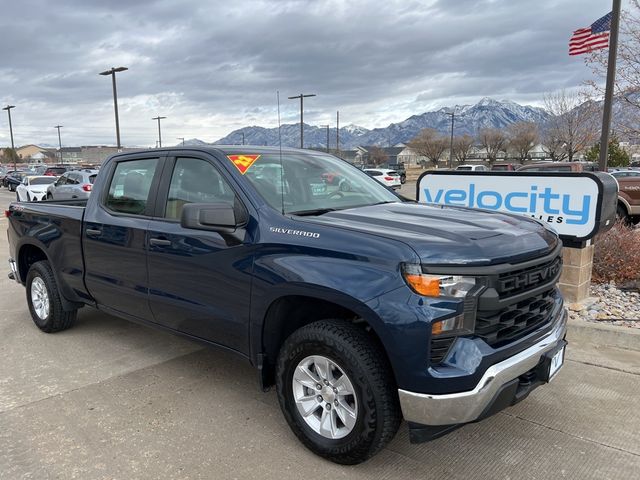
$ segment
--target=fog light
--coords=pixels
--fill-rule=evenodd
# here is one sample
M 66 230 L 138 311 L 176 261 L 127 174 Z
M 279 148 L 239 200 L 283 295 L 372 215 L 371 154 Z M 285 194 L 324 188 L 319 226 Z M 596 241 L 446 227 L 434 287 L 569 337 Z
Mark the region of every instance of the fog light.
M 454 317 L 449 318 L 444 320 L 436 321 L 432 324 L 432 335 L 440 335 L 447 334 L 462 333 L 468 330 L 465 325 L 465 314 L 461 314 Z

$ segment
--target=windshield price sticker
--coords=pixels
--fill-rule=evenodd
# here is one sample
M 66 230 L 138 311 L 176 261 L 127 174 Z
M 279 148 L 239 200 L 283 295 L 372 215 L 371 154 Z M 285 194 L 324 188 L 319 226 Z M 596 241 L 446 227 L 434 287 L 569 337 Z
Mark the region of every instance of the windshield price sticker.
M 227 155 L 227 157 L 236 167 L 243 176 L 248 170 L 260 157 L 260 155 Z

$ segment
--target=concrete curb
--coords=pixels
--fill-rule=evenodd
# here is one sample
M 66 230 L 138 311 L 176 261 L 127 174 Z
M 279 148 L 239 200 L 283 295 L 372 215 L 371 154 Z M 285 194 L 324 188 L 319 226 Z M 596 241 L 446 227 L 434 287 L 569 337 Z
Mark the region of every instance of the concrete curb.
M 579 320 L 569 319 L 567 327 L 567 338 L 569 342 L 573 341 L 600 346 L 610 346 L 630 350 L 640 351 L 640 329 L 604 324 L 600 324 Z

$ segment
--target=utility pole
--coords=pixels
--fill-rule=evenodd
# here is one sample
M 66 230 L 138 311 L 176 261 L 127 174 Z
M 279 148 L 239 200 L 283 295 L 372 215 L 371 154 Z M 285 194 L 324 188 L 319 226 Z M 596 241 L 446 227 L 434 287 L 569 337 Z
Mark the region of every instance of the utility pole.
M 59 143 L 60 163 L 63 164 L 63 157 L 62 150 L 61 139 L 60 128 L 64 127 L 61 125 L 57 125 L 53 128 L 56 128 L 57 130 L 59 142 Z
M 327 154 L 329 151 L 329 145 L 330 125 L 326 124 L 328 125 L 318 125 L 321 127 L 326 128 L 327 141 L 326 146 Z
M 183 137 L 177 137 L 177 139 L 182 141 L 182 145 L 184 148 L 185 144 L 185 138 Z
M 615 85 L 615 76 L 618 40 L 619 22 L 621 4 L 621 0 L 613 0 L 609 46 L 606 86 L 604 102 L 604 107 L 601 136 L 599 166 L 600 171 L 607 172 L 609 132 L 613 99 L 613 93 Z
M 99 74 L 105 76 L 112 75 L 112 83 L 114 103 L 115 121 L 116 131 L 117 148 L 119 152 L 121 149 L 118 108 L 117 98 L 116 77 L 116 73 L 128 70 L 128 67 L 113 67 L 109 70 L 104 71 Z
M 157 120 L 158 126 L 158 142 L 159 148 L 162 148 L 161 133 L 161 127 L 160 122 L 162 119 L 166 119 L 168 117 L 162 116 L 156 116 L 158 117 L 153 117 L 152 120 Z
M 337 111 L 336 118 L 336 153 L 339 157 L 340 146 L 339 148 L 339 139 L 340 141 L 339 134 L 339 111 Z
M 245 145 L 245 133 L 243 132 L 241 132 L 242 138 L 242 145 Z
M 454 132 L 455 112 L 455 108 L 454 111 L 446 114 L 451 116 L 451 124 L 450 143 L 450 147 L 449 164 L 449 168 L 453 168 L 453 144 Z
M 12 154 L 14 161 L 14 170 L 17 170 L 16 161 L 17 154 L 15 150 L 13 134 L 12 127 L 11 112 L 10 114 L 11 109 L 15 108 L 15 106 L 13 105 L 7 105 L 2 109 L 7 111 L 8 115 L 9 124 L 10 130 L 10 134 L 11 144 Z
M 315 94 L 303 94 L 301 93 L 300 95 L 288 97 L 288 99 L 300 99 L 300 149 L 304 148 L 303 137 L 303 130 L 304 126 L 303 121 L 303 99 L 309 97 L 314 97 L 317 95 Z

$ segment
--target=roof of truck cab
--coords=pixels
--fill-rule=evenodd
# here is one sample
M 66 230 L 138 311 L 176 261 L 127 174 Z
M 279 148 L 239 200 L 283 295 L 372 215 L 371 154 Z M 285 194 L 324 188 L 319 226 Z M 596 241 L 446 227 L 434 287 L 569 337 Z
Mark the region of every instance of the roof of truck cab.
M 197 151 L 214 152 L 226 154 L 279 154 L 281 150 L 284 153 L 301 153 L 313 155 L 326 155 L 327 153 L 314 150 L 287 147 L 269 146 L 241 145 L 201 145 L 197 146 L 184 146 L 165 147 L 158 149 L 143 149 L 135 151 L 122 152 L 113 156 L 127 155 L 140 153 L 163 152 L 188 151 Z

